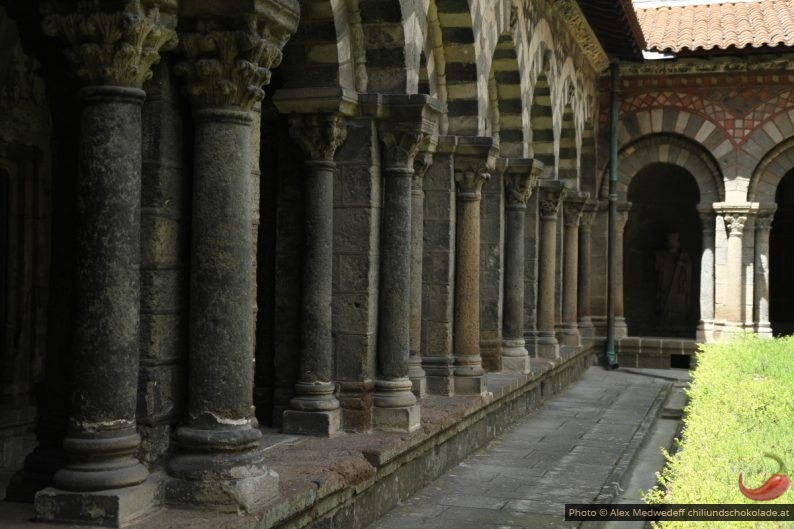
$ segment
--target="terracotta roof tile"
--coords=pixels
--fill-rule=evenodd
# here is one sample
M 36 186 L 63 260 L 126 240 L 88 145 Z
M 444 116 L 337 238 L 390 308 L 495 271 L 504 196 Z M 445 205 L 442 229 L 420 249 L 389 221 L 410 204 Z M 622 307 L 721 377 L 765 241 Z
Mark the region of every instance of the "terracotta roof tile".
M 770 46 L 794 46 L 794 0 L 761 0 L 756 2 L 743 2 L 688 5 L 636 9 L 637 16 L 643 31 L 649 50 L 671 52 L 753 47 Z

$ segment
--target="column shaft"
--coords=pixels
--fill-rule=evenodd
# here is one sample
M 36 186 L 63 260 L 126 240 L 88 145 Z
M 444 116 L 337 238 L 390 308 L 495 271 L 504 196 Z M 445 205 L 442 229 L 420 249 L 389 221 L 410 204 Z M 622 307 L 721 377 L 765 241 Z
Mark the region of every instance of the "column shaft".
M 714 282 L 715 278 L 715 223 L 714 213 L 701 213 L 702 235 L 702 245 L 700 291 L 700 320 L 697 328 L 696 337 L 699 342 L 711 341 L 713 329 L 715 296 Z
M 455 393 L 460 394 L 481 394 L 485 391 L 480 346 L 480 316 L 479 303 L 480 281 L 480 206 L 482 185 L 489 177 L 484 166 L 461 171 L 456 169 L 456 180 L 458 188 L 457 199 L 454 328 L 454 355 Z
M 756 216 L 755 223 L 754 287 L 754 320 L 756 332 L 761 336 L 772 337 L 772 331 L 769 319 L 769 300 L 770 296 L 769 285 L 769 243 L 772 218 L 770 214 Z
M 592 220 L 595 213 L 588 212 L 583 219 L 579 229 L 579 248 L 578 279 L 579 283 L 577 295 L 578 297 L 577 307 L 578 315 L 578 325 L 581 337 L 585 341 L 591 340 L 594 334 L 591 313 L 591 288 L 590 277 L 592 273 L 591 266 L 591 251 Z
M 333 270 L 333 206 L 335 166 L 334 154 L 346 138 L 345 121 L 336 114 L 301 114 L 291 117 L 290 134 L 301 146 L 307 158 L 304 164 L 304 227 L 299 374 L 295 389 L 295 397 L 290 400 L 290 409 L 283 413 L 283 432 L 327 436 L 335 434 L 340 428 L 339 400 L 334 396 L 333 371 L 332 298 Z
M 432 161 L 432 155 L 426 153 L 417 156 L 414 166 L 415 173 L 412 181 L 411 210 L 411 265 L 410 314 L 410 347 L 408 365 L 408 373 L 411 380 L 414 394 L 420 399 L 427 394 L 427 381 L 425 372 L 422 367 L 421 345 L 422 341 L 422 293 L 423 271 L 424 199 L 423 180 L 424 174 Z
M 141 129 L 141 107 L 144 97 L 144 91 L 131 88 L 91 86 L 81 89 L 82 110 L 79 161 L 78 208 L 80 219 L 78 235 L 78 268 L 73 343 L 73 399 L 68 431 L 64 444 L 70 462 L 54 475 L 53 484 L 56 488 L 69 491 L 95 491 L 129 486 L 144 482 L 149 472 L 132 456 L 140 441 L 136 428 L 137 385 L 139 356 Z
M 630 204 L 620 204 L 616 220 L 616 239 L 615 248 L 616 252 L 615 287 L 614 309 L 615 313 L 615 334 L 616 340 L 628 336 L 628 327 L 625 319 L 624 298 L 624 231 L 628 219 Z
M 578 298 L 579 238 L 579 226 L 582 210 L 589 195 L 576 193 L 569 195 L 564 204 L 563 263 L 562 338 L 564 345 L 571 347 L 581 347 L 581 339 L 578 327 L 578 310 L 577 306 Z
M 561 197 L 565 194 L 561 183 L 555 181 L 541 184 L 540 224 L 539 287 L 537 335 L 537 351 L 539 357 L 550 359 L 559 358 L 559 345 L 556 338 L 555 329 L 555 297 L 557 257 L 557 217 Z
M 741 329 L 743 324 L 742 297 L 743 282 L 742 263 L 742 238 L 744 226 L 746 219 L 745 215 L 729 213 L 724 215 L 725 223 L 729 231 L 727 254 L 727 284 L 726 317 L 728 326 L 735 330 Z

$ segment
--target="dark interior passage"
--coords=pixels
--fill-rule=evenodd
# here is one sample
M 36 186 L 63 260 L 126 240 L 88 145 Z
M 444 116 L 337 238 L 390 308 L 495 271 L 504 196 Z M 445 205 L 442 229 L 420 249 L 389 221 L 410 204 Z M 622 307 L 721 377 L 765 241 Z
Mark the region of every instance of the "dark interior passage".
M 773 332 L 776 336 L 794 334 L 794 284 L 789 277 L 794 265 L 794 168 L 784 176 L 778 186 L 776 196 L 777 210 L 774 216 L 770 237 L 770 320 Z
M 628 192 L 628 200 L 632 204 L 624 235 L 624 301 L 629 334 L 635 336 L 694 337 L 699 316 L 699 288 L 702 239 L 700 218 L 695 206 L 699 203 L 699 190 L 690 172 L 671 164 L 657 163 L 648 166 L 638 173 L 631 183 Z

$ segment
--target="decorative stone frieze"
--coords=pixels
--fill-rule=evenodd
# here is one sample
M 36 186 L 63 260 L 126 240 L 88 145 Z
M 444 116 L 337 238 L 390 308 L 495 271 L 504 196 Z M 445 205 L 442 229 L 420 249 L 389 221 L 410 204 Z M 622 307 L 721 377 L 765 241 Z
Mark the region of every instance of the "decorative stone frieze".
M 610 60 L 604 51 L 598 39 L 581 10 L 576 0 L 557 0 L 553 5 L 560 13 L 563 20 L 573 35 L 574 39 L 579 45 L 588 61 L 596 72 L 602 72 L 607 69 Z
M 63 37 L 69 44 L 64 52 L 77 77 L 86 85 L 107 85 L 141 87 L 144 82 L 152 77 L 151 67 L 160 61 L 160 52 L 176 47 L 177 39 L 175 31 L 161 23 L 159 10 L 155 7 L 144 8 L 139 0 L 134 0 L 126 3 L 123 10 L 107 12 L 89 10 L 90 3 L 84 3 L 84 8 L 74 13 L 47 15 L 44 20 L 43 27 L 46 35 Z

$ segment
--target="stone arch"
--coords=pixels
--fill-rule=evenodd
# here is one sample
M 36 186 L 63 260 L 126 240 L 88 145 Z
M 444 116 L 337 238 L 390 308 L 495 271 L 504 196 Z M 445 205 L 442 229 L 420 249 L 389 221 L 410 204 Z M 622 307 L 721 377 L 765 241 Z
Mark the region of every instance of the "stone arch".
M 631 180 L 644 168 L 653 163 L 667 163 L 676 165 L 686 170 L 695 178 L 700 194 L 700 204 L 710 204 L 724 200 L 725 192 L 722 173 L 718 164 L 707 150 L 687 138 L 668 134 L 656 134 L 642 138 L 624 147 L 619 153 L 617 192 L 619 200 L 625 201 Z M 601 196 L 605 197 L 608 192 L 608 179 L 604 175 L 601 182 Z
M 297 31 L 284 47 L 284 59 L 278 73 L 283 76 L 285 88 L 337 85 L 350 90 L 366 91 L 367 85 L 366 61 L 360 14 L 357 8 L 357 2 L 349 2 L 355 9 L 349 12 L 347 3 L 324 0 L 311 0 L 312 9 L 304 9 Z
M 498 100 L 498 126 L 501 155 L 507 157 L 525 157 L 526 145 L 526 133 L 528 126 L 523 99 L 522 79 L 515 42 L 511 33 L 507 32 L 501 35 L 497 44 L 492 61 L 492 76 L 494 80 L 493 89 Z
M 747 199 L 751 202 L 759 202 L 763 205 L 774 205 L 778 185 L 782 179 L 794 166 L 794 137 L 787 139 L 767 152 L 753 171 L 749 184 Z
M 559 135 L 555 139 L 555 164 L 557 168 L 557 178 L 578 182 L 579 170 L 579 150 L 577 144 L 577 135 L 572 104 L 569 102 L 564 108 L 562 112 Z

